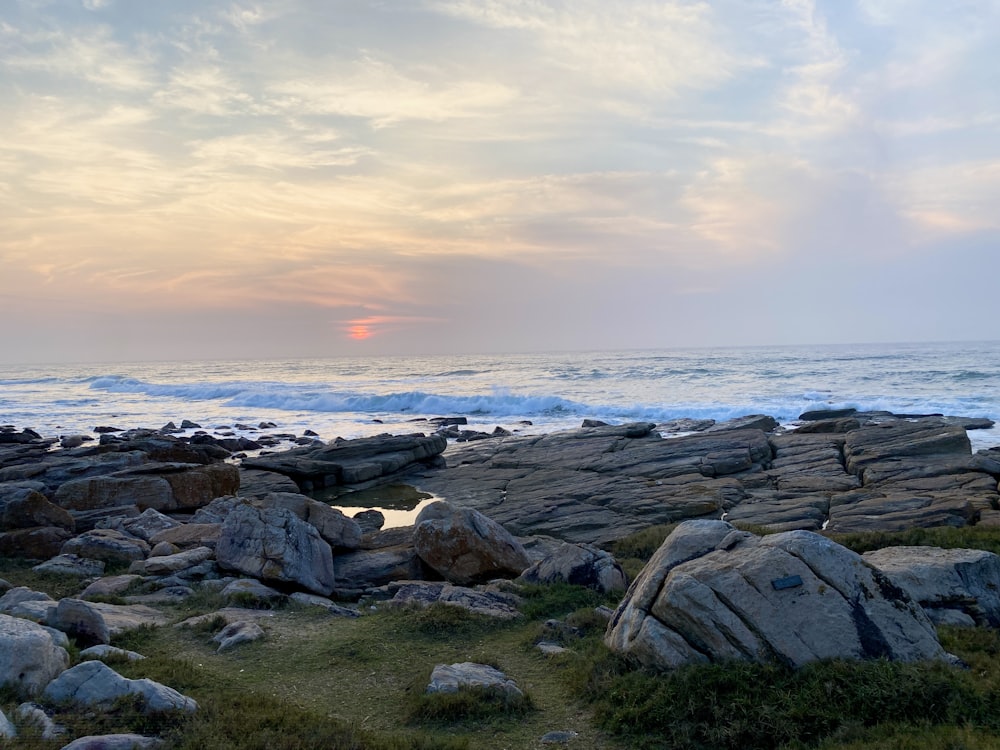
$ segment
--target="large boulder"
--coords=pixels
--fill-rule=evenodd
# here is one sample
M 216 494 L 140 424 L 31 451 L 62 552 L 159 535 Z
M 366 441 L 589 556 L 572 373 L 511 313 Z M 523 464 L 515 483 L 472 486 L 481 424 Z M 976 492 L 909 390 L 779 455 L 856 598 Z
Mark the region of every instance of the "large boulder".
M 0 614 L 0 684 L 15 688 L 19 694 L 29 696 L 37 695 L 47 684 L 69 665 L 69 654 L 54 641 L 52 634 L 46 628 L 27 620 Z
M 590 587 L 606 593 L 616 590 L 624 590 L 628 583 L 625 573 L 610 553 L 590 545 L 563 543 L 550 554 L 535 563 L 521 574 L 521 580 L 527 583 L 549 584 L 559 582 Z
M 266 508 L 284 508 L 294 513 L 297 517 L 315 527 L 323 538 L 334 548 L 357 549 L 360 545 L 362 532 L 357 522 L 331 506 L 298 493 L 274 492 L 266 495 L 260 499 L 259 506 Z
M 284 508 L 260 508 L 248 503 L 232 509 L 222 526 L 216 549 L 216 561 L 220 567 L 269 581 L 295 584 L 315 593 L 328 596 L 334 589 L 334 572 L 331 548 L 315 528 Z
M 144 712 L 148 714 L 172 712 L 193 713 L 198 707 L 195 701 L 173 689 L 149 679 L 126 679 L 100 661 L 87 661 L 67 670 L 47 685 L 43 694 L 45 699 L 57 703 L 75 703 L 89 706 L 110 707 L 121 698 L 134 696 L 140 703 Z
M 24 528 L 0 533 L 0 557 L 20 557 L 32 559 L 47 559 L 58 555 L 63 545 L 73 536 L 65 527 L 53 526 Z
M 135 505 L 141 510 L 152 508 L 161 512 L 200 508 L 218 496 L 235 494 L 239 488 L 239 470 L 234 466 L 222 463 L 205 465 L 177 463 L 148 463 L 106 475 L 71 480 L 64 483 L 56 491 L 54 500 L 60 506 L 69 510 L 83 511 L 114 506 Z
M 75 521 L 68 511 L 49 501 L 42 493 L 28 487 L 15 487 L 8 489 L 0 487 L 0 530 L 21 529 L 39 527 L 58 527 L 71 531 L 75 530 Z
M 886 658 L 905 661 L 946 658 L 933 626 L 918 604 L 883 574 L 854 553 L 820 535 L 805 531 L 790 531 L 760 538 L 722 521 L 690 521 L 682 524 L 668 537 L 631 586 L 610 623 L 605 641 L 613 651 L 630 655 L 653 668 L 668 669 L 689 663 L 730 660 L 775 661 L 795 666 L 824 658 Z
M 1000 557 L 988 551 L 971 549 L 947 549 L 923 546 L 902 546 L 885 548 L 865 553 L 863 557 L 867 562 L 880 570 L 922 606 L 934 622 L 955 622 L 963 620 L 956 613 L 967 616 L 969 623 L 1000 628 Z
M 444 578 L 454 583 L 465 584 L 496 577 L 516 577 L 531 565 L 530 559 L 522 544 L 499 524 L 472 508 L 457 508 L 443 500 L 424 507 L 415 521 L 414 545 L 420 558 Z
M 93 605 L 80 599 L 64 598 L 53 608 L 49 612 L 46 619 L 46 624 L 51 627 L 64 632 L 75 639 L 78 646 L 84 648 L 110 642 L 110 632 L 103 616 Z

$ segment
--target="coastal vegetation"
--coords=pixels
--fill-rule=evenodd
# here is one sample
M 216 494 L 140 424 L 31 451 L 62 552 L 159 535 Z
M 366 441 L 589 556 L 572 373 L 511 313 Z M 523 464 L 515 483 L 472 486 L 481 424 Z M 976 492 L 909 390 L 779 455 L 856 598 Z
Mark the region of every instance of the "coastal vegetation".
M 594 609 L 616 600 L 582 587 L 560 584 L 524 587 L 521 619 L 504 622 L 440 604 L 423 609 L 391 608 L 373 603 L 359 619 L 335 618 L 292 603 L 261 612 L 268 638 L 219 655 L 210 637 L 224 622 L 211 620 L 197 628 L 145 628 L 115 637 L 114 644 L 148 656 L 139 662 L 116 661 L 113 666 L 128 678 L 150 677 L 198 699 L 200 710 L 190 716 L 147 716 L 125 701 L 106 713 L 63 707 L 53 717 L 76 735 L 128 731 L 162 736 L 171 748 L 487 748 L 534 748 L 548 731 L 574 732 L 573 748 L 808 748 L 854 750 L 862 748 L 988 748 L 1000 742 L 1000 635 L 993 629 L 943 627 L 938 630 L 944 647 L 969 668 L 939 663 L 819 662 L 797 670 L 776 665 L 737 663 L 689 666 L 669 673 L 651 673 L 606 649 L 602 641 L 606 621 Z M 484 689 L 459 696 L 427 696 L 423 692 L 434 664 L 464 661 L 487 662 L 515 678 L 526 695 L 515 701 Z M 837 539 L 859 550 L 902 544 L 995 548 L 1000 545 L 1000 529 L 970 527 L 858 536 Z M 58 576 L 39 577 L 23 560 L 3 559 L 0 574 L 9 581 L 64 596 L 75 584 Z M 664 527 L 641 532 L 614 545 L 617 552 L 639 562 L 657 549 L 655 539 L 670 530 Z M 169 608 L 174 620 L 214 611 L 222 603 L 206 592 Z M 58 748 L 64 744 L 27 733 L 18 740 L 21 747 Z M 569 649 L 558 656 L 545 656 L 534 646 L 543 639 Z M 9 715 L 17 704 L 12 693 L 2 694 L 0 704 Z

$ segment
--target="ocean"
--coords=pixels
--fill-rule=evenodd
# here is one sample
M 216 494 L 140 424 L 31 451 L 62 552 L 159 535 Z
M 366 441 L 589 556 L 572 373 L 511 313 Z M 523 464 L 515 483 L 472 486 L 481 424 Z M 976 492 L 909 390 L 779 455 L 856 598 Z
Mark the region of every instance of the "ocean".
M 48 437 L 92 432 L 98 426 L 159 428 L 188 418 L 208 430 L 273 421 L 277 432 L 300 434 L 309 428 L 326 440 L 431 429 L 415 419 L 443 416 L 466 416 L 470 429 L 491 431 L 497 426 L 526 435 L 578 427 L 583 419 L 661 422 L 684 417 L 724 420 L 748 414 L 768 414 L 789 425 L 805 410 L 848 407 L 912 414 L 938 413 L 1000 420 L 1000 342 L 713 348 L 596 352 L 109 364 L 0 366 L 0 423 L 31 428 Z M 969 433 L 976 448 L 1000 445 L 1000 428 Z

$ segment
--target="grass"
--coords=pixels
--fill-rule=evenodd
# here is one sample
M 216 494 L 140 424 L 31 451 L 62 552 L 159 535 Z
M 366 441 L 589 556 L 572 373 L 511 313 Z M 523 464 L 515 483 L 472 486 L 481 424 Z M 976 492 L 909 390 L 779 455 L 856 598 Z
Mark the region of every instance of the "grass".
M 609 652 L 602 642 L 606 622 L 594 608 L 618 602 L 578 586 L 528 586 L 521 591 L 523 618 L 501 622 L 446 605 L 415 609 L 380 606 L 355 619 L 334 617 L 310 607 L 278 607 L 260 619 L 268 638 L 218 655 L 210 638 L 220 621 L 193 628 L 146 628 L 116 637 L 113 644 L 145 654 L 146 661 L 114 664 L 125 677 L 155 679 L 197 699 L 201 709 L 188 717 L 146 717 L 126 703 L 107 713 L 60 707 L 53 718 L 71 728 L 69 737 L 47 743 L 26 730 L 21 747 L 54 750 L 81 734 L 120 731 L 153 732 L 168 740 L 166 748 L 346 748 L 363 750 L 535 748 L 546 731 L 569 730 L 580 733 L 570 742 L 574 750 L 778 748 L 785 750 L 888 748 L 950 750 L 1000 747 L 1000 644 L 1000 633 L 983 629 L 941 628 L 942 644 L 970 665 L 967 671 L 940 664 L 897 664 L 886 662 L 821 662 L 798 670 L 741 663 L 693 666 L 665 674 L 650 673 Z M 499 665 L 527 695 L 520 703 L 485 690 L 456 696 L 425 696 L 424 688 L 433 665 L 465 661 Z M 853 536 L 845 540 L 859 552 L 892 543 L 982 547 L 1000 543 L 1000 530 L 970 528 Z M 77 580 L 44 580 L 17 561 L 2 560 L 0 577 L 60 596 L 76 595 L 81 585 Z M 614 545 L 614 552 L 640 564 L 655 551 L 672 527 L 655 527 Z M 169 609 L 175 620 L 213 611 L 224 604 L 218 592 L 204 590 Z M 565 654 L 547 658 L 534 647 L 543 638 L 571 649 Z M 0 706 L 10 715 L 18 700 L 9 693 L 0 693 Z
M 1000 527 L 982 526 L 917 528 L 896 532 L 870 532 L 849 534 L 831 535 L 831 539 L 860 554 L 869 551 L 891 546 L 934 546 L 944 548 L 957 548 L 980 549 L 1000 554 Z

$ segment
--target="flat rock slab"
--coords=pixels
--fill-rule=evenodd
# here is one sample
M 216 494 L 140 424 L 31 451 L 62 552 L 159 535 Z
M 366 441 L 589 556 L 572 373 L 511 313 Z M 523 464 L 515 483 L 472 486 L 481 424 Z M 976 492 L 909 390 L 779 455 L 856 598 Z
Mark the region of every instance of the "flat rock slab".
M 447 439 L 441 435 L 429 435 L 395 436 L 387 435 L 344 441 L 335 441 L 324 445 L 301 448 L 270 455 L 244 459 L 243 464 L 245 468 L 282 474 L 292 479 L 300 490 L 305 491 L 344 484 L 356 484 L 399 472 L 414 463 L 431 461 L 447 448 Z
M 395 606 L 411 606 L 426 607 L 432 604 L 441 604 L 463 608 L 472 613 L 505 620 L 521 617 L 517 606 L 518 600 L 516 596 L 487 589 L 480 590 L 438 582 L 407 582 L 399 586 L 391 602 Z
M 652 525 L 698 518 L 720 518 L 780 530 L 870 531 L 974 523 L 1000 501 L 997 489 L 1000 460 L 987 455 L 972 456 L 963 421 L 945 417 L 906 419 L 885 415 L 858 415 L 836 425 L 837 432 L 803 432 L 767 433 L 752 426 L 767 426 L 756 419 L 729 424 L 726 429 L 663 438 L 648 424 L 596 427 L 533 437 L 509 437 L 449 447 L 445 454 L 447 468 L 412 470 L 409 482 L 458 506 L 476 508 L 518 536 L 547 535 L 567 541 L 603 545 Z
M 90 602 L 89 606 L 101 614 L 112 637 L 121 633 L 145 627 L 160 627 L 169 623 L 170 617 L 166 614 L 152 607 L 137 604 L 133 605 L 119 605 L 100 602 Z

